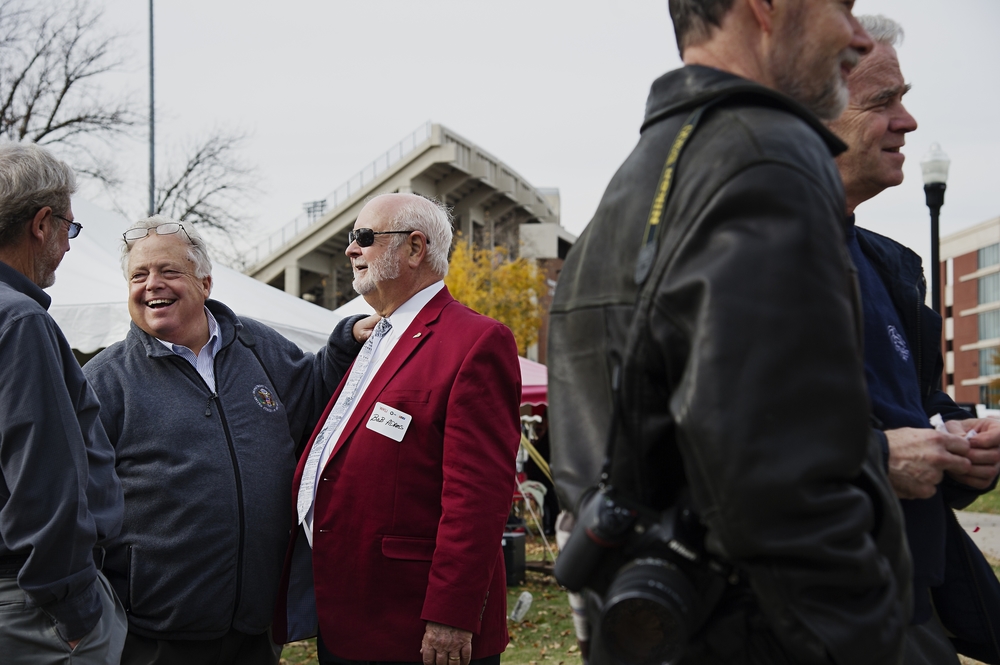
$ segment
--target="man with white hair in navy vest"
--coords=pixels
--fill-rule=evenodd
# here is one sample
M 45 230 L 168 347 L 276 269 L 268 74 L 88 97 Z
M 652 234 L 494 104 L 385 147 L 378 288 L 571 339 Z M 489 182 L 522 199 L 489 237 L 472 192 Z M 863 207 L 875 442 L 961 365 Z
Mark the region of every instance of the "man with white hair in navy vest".
M 848 216 L 848 247 L 857 268 L 863 307 L 865 371 L 872 405 L 872 413 L 890 482 L 901 503 L 913 565 L 914 613 L 906 635 L 904 665 L 959 663 L 955 650 L 986 662 L 1000 662 L 1000 584 L 979 550 L 958 523 L 952 510 L 962 508 L 995 486 L 1000 463 L 1000 421 L 974 418 L 940 389 L 943 366 L 941 350 L 941 315 L 925 305 L 926 285 L 919 256 L 894 240 L 854 225 L 856 206 L 903 181 L 905 135 L 918 127 L 902 101 L 909 88 L 902 75 L 894 46 L 902 39 L 902 27 L 884 16 L 859 16 L 859 21 L 875 42 L 848 77 L 850 100 L 846 111 L 830 126 L 850 147 L 835 159 L 844 183 Z M 941 416 L 940 432 L 930 425 L 932 416 Z

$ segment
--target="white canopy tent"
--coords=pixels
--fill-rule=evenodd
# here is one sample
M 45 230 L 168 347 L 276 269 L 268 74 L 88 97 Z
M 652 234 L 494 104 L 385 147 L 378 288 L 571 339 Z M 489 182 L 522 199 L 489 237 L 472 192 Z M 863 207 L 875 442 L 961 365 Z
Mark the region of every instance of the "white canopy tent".
M 52 299 L 50 313 L 60 326 L 73 348 L 82 353 L 92 353 L 126 337 L 131 320 L 127 308 L 127 284 L 120 268 L 121 234 L 129 227 L 129 221 L 120 215 L 102 209 L 83 199 L 75 198 L 73 202 L 74 215 L 84 228 L 79 237 L 70 241 L 71 248 L 56 271 L 56 284 L 47 290 Z M 325 344 L 330 332 L 343 316 L 282 292 L 226 266 L 214 264 L 212 298 L 223 302 L 239 315 L 255 319 L 273 328 L 305 350 L 316 351 Z

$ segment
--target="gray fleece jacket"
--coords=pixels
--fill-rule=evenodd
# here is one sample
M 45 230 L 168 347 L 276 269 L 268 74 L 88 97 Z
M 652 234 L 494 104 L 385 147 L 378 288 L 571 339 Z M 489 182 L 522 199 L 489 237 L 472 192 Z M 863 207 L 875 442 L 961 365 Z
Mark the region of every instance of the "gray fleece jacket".
M 214 362 L 216 393 L 212 393 L 192 365 L 133 324 L 126 339 L 109 347 L 85 366 L 85 374 L 100 398 L 102 422 L 116 451 L 117 469 L 124 490 L 125 512 L 121 534 L 110 543 L 104 571 L 126 606 L 131 632 L 158 639 L 215 639 L 234 629 L 249 634 L 263 633 L 270 623 L 285 549 L 292 524 L 291 483 L 298 452 L 359 348 L 350 331 L 356 318 L 346 319 L 335 328 L 326 347 L 313 357 L 258 321 L 237 318 L 224 304 L 210 300 L 206 304 L 220 325 L 221 347 Z

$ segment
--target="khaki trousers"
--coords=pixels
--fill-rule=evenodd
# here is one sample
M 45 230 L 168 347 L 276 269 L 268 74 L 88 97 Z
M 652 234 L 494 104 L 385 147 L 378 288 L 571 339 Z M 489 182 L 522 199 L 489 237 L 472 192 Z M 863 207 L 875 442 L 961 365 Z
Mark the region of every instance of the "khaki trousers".
M 124 609 L 104 575 L 99 572 L 95 583 L 102 601 L 103 614 L 93 630 L 83 637 L 75 649 L 71 650 L 69 646 L 58 634 L 51 618 L 39 608 L 27 606 L 25 593 L 18 587 L 16 579 L 0 578 L 0 661 L 6 665 L 116 665 L 119 661 L 127 631 L 127 621 Z

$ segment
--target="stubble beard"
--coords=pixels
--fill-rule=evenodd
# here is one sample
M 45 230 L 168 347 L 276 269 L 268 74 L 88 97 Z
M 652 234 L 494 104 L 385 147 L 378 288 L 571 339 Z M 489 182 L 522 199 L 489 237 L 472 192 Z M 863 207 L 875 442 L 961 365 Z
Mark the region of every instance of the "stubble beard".
M 776 89 L 800 103 L 825 122 L 838 119 L 849 103 L 849 89 L 841 74 L 841 65 L 845 62 L 855 66 L 861 55 L 852 47 L 845 48 L 835 59 L 825 62 L 810 61 L 806 52 L 805 43 L 800 37 L 789 35 L 780 42 L 772 57 L 772 75 Z
M 400 258 L 396 252 L 389 248 L 385 253 L 368 263 L 366 274 L 362 277 L 356 276 L 352 283 L 354 290 L 360 295 L 364 296 L 374 291 L 378 283 L 398 278 L 400 274 Z
M 37 268 L 35 282 L 41 288 L 47 288 L 53 285 L 56 280 L 55 272 L 63 257 L 63 252 L 60 246 L 58 234 L 55 234 L 48 245 L 46 245 L 40 257 L 40 261 Z

